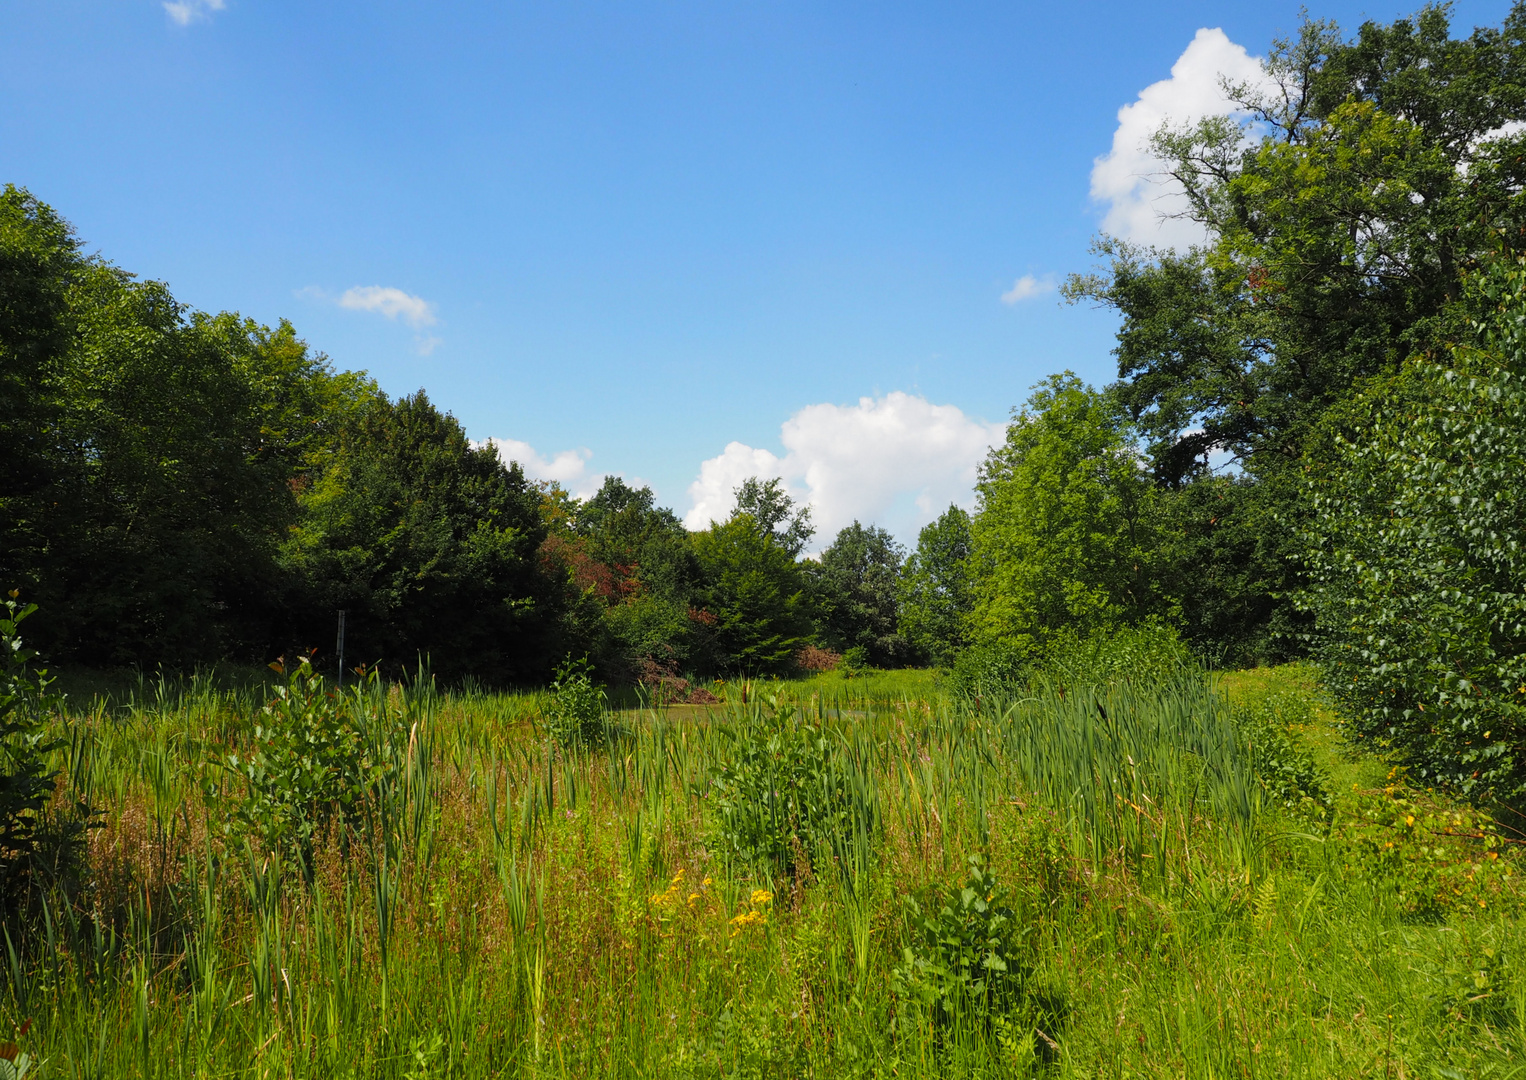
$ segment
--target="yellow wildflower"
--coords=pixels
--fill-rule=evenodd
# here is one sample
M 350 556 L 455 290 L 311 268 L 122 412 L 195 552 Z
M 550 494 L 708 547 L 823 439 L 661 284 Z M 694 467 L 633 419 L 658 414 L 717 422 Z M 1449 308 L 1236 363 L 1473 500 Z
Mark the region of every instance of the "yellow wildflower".
M 737 916 L 729 921 L 732 928 L 731 937 L 736 937 L 752 926 L 760 925 L 766 922 L 766 915 L 762 912 L 754 909 Z

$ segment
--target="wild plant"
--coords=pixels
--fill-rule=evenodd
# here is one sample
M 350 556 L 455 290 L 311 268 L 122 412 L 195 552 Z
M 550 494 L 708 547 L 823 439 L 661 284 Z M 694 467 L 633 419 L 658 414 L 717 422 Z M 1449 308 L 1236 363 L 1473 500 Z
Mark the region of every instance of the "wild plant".
M 316 842 L 333 825 L 339 825 L 345 851 L 349 851 L 350 829 L 372 821 L 384 802 L 388 811 L 407 760 L 399 760 L 403 736 L 402 725 L 386 706 L 384 695 L 377 693 L 374 672 L 369 691 L 364 683 L 346 696 L 328 690 L 305 656 L 289 669 L 272 665 L 286 680 L 274 688 L 274 698 L 263 708 L 248 750 L 227 756 L 226 766 L 243 784 L 243 797 L 232 809 L 226 828 L 237 839 L 256 841 L 263 852 L 278 852 L 295 857 L 305 877 L 311 877 Z
M 49 764 L 49 754 L 66 744 L 49 733 L 48 721 L 63 710 L 63 698 L 49 692 L 51 681 L 46 670 L 32 670 L 37 653 L 24 647 L 19 625 L 38 609 L 34 604 L 21 605 L 14 590 L 3 603 L 5 614 L 0 619 L 0 908 L 9 919 L 42 895 L 34 886 L 70 877 L 82 856 L 85 829 L 90 819 L 89 807 L 81 801 L 49 814 L 49 805 L 58 773 Z
M 1254 702 L 1238 703 L 1231 709 L 1231 718 L 1249 748 L 1251 765 L 1268 803 L 1299 816 L 1328 821 L 1332 800 L 1328 779 L 1307 748 L 1300 744 L 1290 729 L 1291 725 L 1309 723 L 1314 710 L 1309 700 L 1287 693 L 1266 696 Z
M 892 970 L 892 979 L 904 1005 L 939 1031 L 961 1022 L 981 1026 L 1013 1012 L 1022 1001 L 1029 972 L 1025 954 L 1025 931 L 997 879 L 980 854 L 968 856 L 966 880 L 953 890 L 931 887 L 919 898 L 904 896 L 912 942 L 903 947 L 901 963 Z
M 727 745 L 724 758 L 713 771 L 709 793 L 720 849 L 745 864 L 756 864 L 793 877 L 812 865 L 828 864 L 851 844 L 855 829 L 873 832 L 879 823 L 873 784 L 858 783 L 838 737 L 803 719 L 795 705 L 773 698 L 740 710 L 721 731 Z
M 607 738 L 606 696 L 603 689 L 594 683 L 591 666 L 586 657 L 578 660 L 569 658 L 560 665 L 551 684 L 550 700 L 545 713 L 545 731 L 552 741 L 560 746 L 597 745 Z

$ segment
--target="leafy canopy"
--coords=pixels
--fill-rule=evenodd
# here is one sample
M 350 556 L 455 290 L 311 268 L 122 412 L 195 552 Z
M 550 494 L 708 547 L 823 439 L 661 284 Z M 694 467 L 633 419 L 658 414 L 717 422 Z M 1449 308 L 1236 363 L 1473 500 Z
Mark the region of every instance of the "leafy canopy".
M 817 635 L 826 646 L 840 652 L 861 648 L 868 663 L 882 667 L 900 666 L 910 658 L 907 644 L 898 631 L 898 581 L 904 550 L 885 529 L 877 526 L 864 526 L 856 520 L 843 529 L 816 562 L 805 563 L 816 602 Z
M 303 518 L 285 549 L 286 563 L 306 580 L 311 617 L 324 623 L 335 608 L 349 610 L 348 628 L 356 655 L 411 662 L 425 652 L 443 674 L 468 672 L 491 682 L 527 680 L 544 676 L 559 653 L 555 620 L 558 589 L 541 572 L 536 554 L 545 535 L 538 493 L 517 465 L 505 467 L 492 446 L 473 447 L 454 418 L 439 411 L 422 391 L 394 402 L 378 401 L 352 420 L 322 475 L 302 497 Z
M 1300 601 L 1315 615 L 1326 682 L 1358 735 L 1386 741 L 1428 781 L 1450 783 L 1475 794 L 1520 797 L 1526 786 L 1526 550 L 1526 509 L 1518 495 L 1526 470 L 1526 262 L 1517 257 L 1493 265 L 1477 285 L 1488 314 L 1475 328 L 1477 344 L 1413 360 L 1395 375 L 1370 383 L 1325 425 L 1327 446 L 1307 468 L 1305 483 L 1315 511 L 1304 536 L 1309 583 Z
M 1163 607 L 1154 573 L 1153 489 L 1142 472 L 1127 430 L 1109 399 L 1067 372 L 1042 381 L 1008 428 L 1004 445 L 992 449 L 980 471 L 977 487 L 979 506 L 972 525 L 973 610 L 969 626 L 973 640 L 1038 646 L 1063 627 L 1085 632 L 1110 623 L 1135 621 Z
M 912 648 L 938 665 L 948 666 L 966 643 L 966 623 L 973 606 L 973 583 L 971 575 L 972 534 L 970 516 L 955 504 L 920 531 L 917 546 L 905 563 L 899 584 L 899 629 Z
M 1276 42 L 1266 66 L 1271 88 L 1234 87 L 1241 114 L 1158 131 L 1152 146 L 1188 197 L 1187 216 L 1204 228 L 1206 243 L 1185 253 L 1152 250 L 1107 237 L 1097 247 L 1110 264 L 1103 274 L 1073 277 L 1066 285 L 1069 298 L 1093 300 L 1119 311 L 1119 398 L 1150 440 L 1158 476 L 1175 484 L 1196 474 L 1212 448 L 1231 450 L 1254 472 L 1294 460 L 1315 421 L 1361 377 L 1394 370 L 1404 358 L 1448 340 L 1462 328 L 1462 278 L 1504 236 L 1520 235 L 1526 133 L 1497 134 L 1509 122 L 1526 118 L 1526 6 L 1516 3 L 1500 29 L 1480 29 L 1463 41 L 1452 39 L 1445 7 L 1427 6 L 1415 20 L 1364 24 L 1355 40 L 1346 42 L 1332 23 L 1306 21 L 1295 39 Z
M 702 625 L 708 662 L 713 669 L 728 673 L 767 674 L 786 670 L 796 650 L 806 642 L 812 630 L 803 575 L 792 553 L 768 530 L 748 514 L 740 510 L 728 520 L 694 536 L 693 544 L 705 579 L 699 595 L 702 605 L 695 614 Z
M 779 478 L 762 481 L 756 476 L 744 481 L 734 492 L 736 500 L 734 514 L 745 515 L 753 521 L 757 527 L 771 534 L 779 545 L 793 558 L 799 557 L 814 534 L 809 506 L 796 507 L 793 499 L 787 492 Z

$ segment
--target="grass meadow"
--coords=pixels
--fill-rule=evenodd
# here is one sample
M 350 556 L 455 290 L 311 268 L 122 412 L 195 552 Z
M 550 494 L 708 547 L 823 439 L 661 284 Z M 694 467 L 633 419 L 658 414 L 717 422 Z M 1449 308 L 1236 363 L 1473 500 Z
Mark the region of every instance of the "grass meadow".
M 36 1075 L 59 1077 L 1276 1077 L 1504 1077 L 1526 1075 L 1526 974 L 1517 840 L 1491 817 L 1409 786 L 1378 752 L 1349 748 L 1302 667 L 1085 685 L 1043 685 L 1013 700 L 951 699 L 927 671 L 715 687 L 719 705 L 611 710 L 605 737 L 561 746 L 546 737 L 552 698 L 363 681 L 341 691 L 293 679 L 286 704 L 266 712 L 276 684 L 148 681 L 127 689 L 76 687 L 57 732 L 58 806 L 83 798 L 97 810 L 81 874 L 37 898 L 29 923 L 7 925 L 0 1039 L 14 1041 Z M 349 784 L 306 799 L 281 793 L 272 729 L 304 722 L 344 737 L 311 741 L 313 760 Z

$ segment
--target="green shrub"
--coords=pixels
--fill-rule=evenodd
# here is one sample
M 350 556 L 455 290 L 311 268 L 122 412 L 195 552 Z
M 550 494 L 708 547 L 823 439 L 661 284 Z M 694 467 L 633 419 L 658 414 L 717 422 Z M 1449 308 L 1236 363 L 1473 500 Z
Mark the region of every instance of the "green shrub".
M 326 687 L 305 656 L 289 671 L 279 663 L 270 666 L 286 677 L 286 683 L 276 686 L 274 699 L 264 707 L 248 752 L 229 756 L 227 765 L 244 783 L 244 796 L 228 823 L 231 831 L 258 842 L 263 850 L 295 855 L 309 874 L 316 840 L 330 825 L 351 826 L 365 819 L 367 800 L 384 778 L 398 769 L 392 749 L 408 737 L 398 721 L 382 708 L 367 716 L 376 685 L 358 689 L 352 697 L 340 697 Z
M 710 789 L 719 846 L 731 856 L 745 863 L 766 865 L 778 872 L 794 874 L 808 865 L 823 865 L 845 850 L 856 833 L 873 833 L 878 816 L 871 786 L 854 783 L 854 770 L 840 743 L 820 728 L 802 721 L 794 709 L 769 700 L 737 723 L 720 729 L 730 744 L 726 759 L 712 774 Z
M 1062 631 L 1048 642 L 1040 675 L 1063 686 L 1102 685 L 1127 682 L 1137 685 L 1168 685 L 1184 677 L 1199 678 L 1202 671 L 1173 627 L 1152 618 L 1134 626 L 1118 626 L 1094 631 L 1084 636 L 1070 630 Z
M 24 647 L 19 631 L 20 623 L 36 610 L 36 605 L 21 605 L 13 591 L 4 603 L 5 616 L 0 618 L 0 903 L 6 916 L 23 910 L 40 878 L 57 880 L 71 874 L 83 859 L 85 830 L 90 810 L 81 804 L 50 815 L 49 806 L 57 775 L 48 768 L 46 756 L 62 744 L 46 738 L 46 719 L 62 708 L 63 697 L 49 693 L 50 680 L 46 670 L 32 671 L 31 663 L 37 655 Z
M 1463 912 L 1474 913 L 1502 901 L 1501 886 L 1515 871 L 1509 859 L 1500 857 L 1510 840 L 1488 813 L 1463 805 L 1445 803 L 1411 786 L 1403 768 L 1395 768 L 1382 789 L 1356 792 L 1351 814 L 1343 814 L 1338 837 L 1350 869 L 1407 922 L 1440 922 Z
M 1118 626 L 1094 630 L 1084 635 L 1070 628 L 1056 632 L 1041 648 L 1024 639 L 991 642 L 970 647 L 958 656 L 944 684 L 950 691 L 970 698 L 999 699 L 1023 692 L 1041 681 L 1064 687 L 1097 686 L 1126 682 L 1138 685 L 1162 685 L 1202 675 L 1201 669 L 1174 629 L 1158 620 L 1148 620 L 1136 626 Z
M 903 962 L 892 970 L 893 982 L 907 1007 L 930 1014 L 935 1028 L 944 1028 L 960 1019 L 983 1024 L 1012 1013 L 1023 1000 L 1028 971 L 1023 959 L 1023 931 L 996 878 L 979 855 L 971 855 L 967 880 L 957 891 L 932 890 L 920 899 L 905 897 L 914 941 L 903 948 Z
M 1386 745 L 1427 784 L 1447 784 L 1476 799 L 1526 796 L 1526 544 L 1526 503 L 1518 495 L 1526 468 L 1526 264 L 1502 259 L 1477 278 L 1477 301 L 1487 312 L 1478 327 L 1478 347 L 1412 360 L 1393 378 L 1370 384 L 1330 419 L 1305 473 L 1312 512 L 1303 536 L 1309 584 L 1299 601 L 1317 620 L 1316 647 L 1325 683 L 1355 735 Z
M 842 653 L 841 670 L 844 677 L 852 677 L 860 675 L 868 668 L 870 659 L 868 650 L 863 646 L 853 646 Z
M 984 699 L 999 699 L 1019 692 L 1027 686 L 1034 660 L 1034 651 L 1027 643 L 1017 644 L 1003 641 L 972 646 L 959 653 L 948 676 L 943 682 L 949 692 L 964 697 Z
M 591 666 L 587 659 L 575 660 L 568 659 L 559 667 L 551 687 L 551 701 L 544 714 L 546 732 L 559 746 L 594 745 L 606 740 L 608 730 L 605 710 L 606 696 L 602 688 L 593 682 Z
M 1306 816 L 1326 817 L 1332 804 L 1327 778 L 1308 750 L 1299 744 L 1289 727 L 1313 720 L 1313 705 L 1306 697 L 1281 691 L 1251 703 L 1236 703 L 1230 711 L 1239 735 L 1249 744 L 1252 769 L 1269 803 Z

